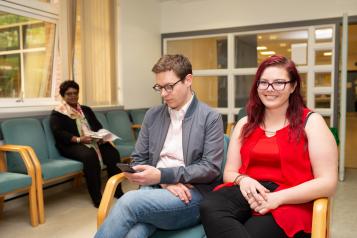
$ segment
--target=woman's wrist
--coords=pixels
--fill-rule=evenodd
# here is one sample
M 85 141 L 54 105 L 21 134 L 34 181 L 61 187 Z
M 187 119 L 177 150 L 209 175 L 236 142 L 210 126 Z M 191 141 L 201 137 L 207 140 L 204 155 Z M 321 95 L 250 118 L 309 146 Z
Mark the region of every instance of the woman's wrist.
M 233 182 L 235 185 L 240 185 L 241 181 L 245 178 L 249 177 L 249 176 L 244 174 L 241 174 L 237 175 Z

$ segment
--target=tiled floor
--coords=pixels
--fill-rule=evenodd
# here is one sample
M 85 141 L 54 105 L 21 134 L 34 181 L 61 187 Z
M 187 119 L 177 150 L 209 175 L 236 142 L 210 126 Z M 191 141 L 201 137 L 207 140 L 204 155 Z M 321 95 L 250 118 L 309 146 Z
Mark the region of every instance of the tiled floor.
M 31 238 L 73 238 L 85 238 L 94 236 L 96 229 L 96 215 L 97 209 L 92 206 L 84 184 L 80 189 L 73 189 L 68 182 L 66 184 L 58 186 L 45 190 L 45 201 L 46 223 L 34 228 L 29 224 L 28 214 L 27 197 L 16 199 L 5 203 L 3 216 L 0 220 L 0 238 L 20 238 L 24 237 Z M 346 180 L 339 184 L 338 190 L 333 202 L 333 208 L 331 234 L 331 238 L 353 238 L 357 237 L 357 229 L 356 225 L 357 221 L 357 169 L 349 170 L 346 173 Z

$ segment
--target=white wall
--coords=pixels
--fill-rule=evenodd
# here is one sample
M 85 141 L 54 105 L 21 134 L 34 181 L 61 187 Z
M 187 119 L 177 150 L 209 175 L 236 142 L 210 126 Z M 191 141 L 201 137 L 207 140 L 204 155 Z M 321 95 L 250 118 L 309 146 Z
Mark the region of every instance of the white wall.
M 160 10 L 160 5 L 158 1 L 154 0 L 119 0 L 119 73 L 120 83 L 119 87 L 120 103 L 126 109 L 149 107 L 162 103 L 159 95 L 152 90 L 152 85 L 154 85 L 154 75 L 151 71 L 152 67 L 160 57 L 161 53 Z
M 258 0 L 173 0 L 161 0 L 161 32 L 165 33 L 187 31 L 222 28 L 254 25 L 285 22 L 317 19 L 326 18 L 341 17 L 344 12 L 350 15 L 357 15 L 357 0 L 277 0 L 272 0 L 268 1 Z

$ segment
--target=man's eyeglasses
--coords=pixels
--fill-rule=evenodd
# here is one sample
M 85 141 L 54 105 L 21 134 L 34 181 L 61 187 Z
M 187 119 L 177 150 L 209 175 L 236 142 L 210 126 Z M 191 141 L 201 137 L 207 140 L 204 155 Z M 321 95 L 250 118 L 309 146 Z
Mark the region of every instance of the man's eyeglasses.
M 172 84 L 167 84 L 163 86 L 161 86 L 157 84 L 154 85 L 153 88 L 156 92 L 161 93 L 162 89 L 166 89 L 164 90 L 168 93 L 171 93 L 173 90 L 175 85 L 181 81 L 182 81 L 186 78 L 182 78 L 184 79 L 181 79 Z
M 277 81 L 272 83 L 266 82 L 268 81 L 263 81 L 259 80 L 258 82 L 257 80 L 257 89 L 260 90 L 266 90 L 271 86 L 273 90 L 277 91 L 281 91 L 285 89 L 286 84 L 291 83 L 291 81 Z

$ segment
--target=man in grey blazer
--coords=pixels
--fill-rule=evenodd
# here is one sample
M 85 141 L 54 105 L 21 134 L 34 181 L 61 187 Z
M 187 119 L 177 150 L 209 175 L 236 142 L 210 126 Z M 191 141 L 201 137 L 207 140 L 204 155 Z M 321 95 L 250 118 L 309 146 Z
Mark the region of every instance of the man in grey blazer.
M 163 105 L 152 108 L 146 113 L 135 149 L 132 155 L 134 168 L 138 173 L 124 173 L 131 182 L 141 185 L 139 190 L 131 191 L 123 195 L 116 203 L 108 217 L 98 231 L 95 237 L 138 237 L 142 238 L 147 237 L 154 233 L 156 229 L 174 230 L 199 224 L 199 205 L 204 195 L 211 190 L 218 182 L 221 173 L 220 169 L 223 157 L 223 124 L 220 114 L 214 111 L 208 106 L 200 102 L 191 90 L 192 80 L 192 66 L 188 59 L 181 55 L 163 55 L 151 70 L 156 74 L 156 82 L 153 89 L 159 93 L 164 101 Z

